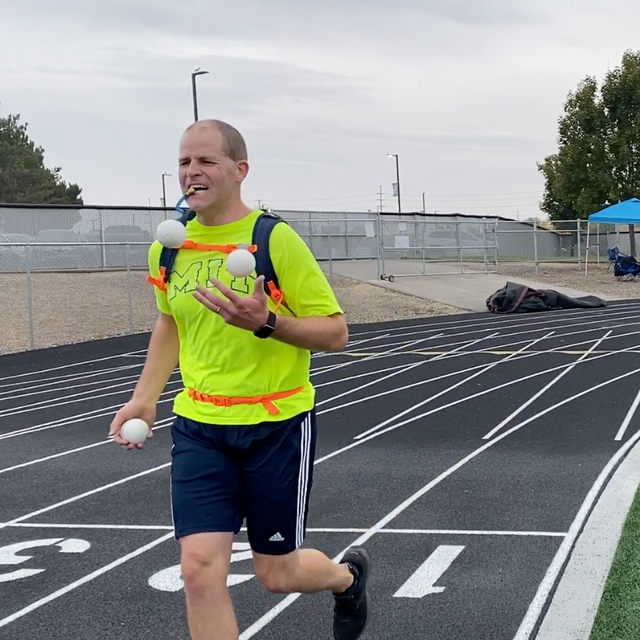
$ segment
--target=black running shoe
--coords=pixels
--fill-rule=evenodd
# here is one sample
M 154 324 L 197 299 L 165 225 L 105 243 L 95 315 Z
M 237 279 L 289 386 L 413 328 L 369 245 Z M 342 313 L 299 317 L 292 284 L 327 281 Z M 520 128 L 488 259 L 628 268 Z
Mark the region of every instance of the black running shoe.
M 355 640 L 359 638 L 367 626 L 370 603 L 370 595 L 367 583 L 371 568 L 371 560 L 367 551 L 362 548 L 349 548 L 340 563 L 348 563 L 355 577 L 354 582 L 348 590 L 340 594 L 334 594 L 334 619 L 333 630 L 335 640 Z

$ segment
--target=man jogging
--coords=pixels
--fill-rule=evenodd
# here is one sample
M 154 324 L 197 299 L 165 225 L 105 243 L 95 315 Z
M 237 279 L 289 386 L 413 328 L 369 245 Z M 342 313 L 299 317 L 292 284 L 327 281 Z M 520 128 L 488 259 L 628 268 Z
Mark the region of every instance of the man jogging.
M 182 193 L 189 193 L 187 204 L 197 214 L 186 225 L 188 245 L 178 250 L 170 275 L 160 272 L 161 245 L 155 241 L 149 251 L 149 267 L 160 314 L 150 340 L 146 362 L 130 401 L 118 411 L 109 430 L 115 441 L 129 449 L 138 448 L 119 437 L 120 426 L 131 418 L 142 418 L 152 427 L 156 416 L 156 404 L 176 366 L 180 368 L 184 388 L 174 399 L 175 422 L 172 426 L 171 504 L 175 534 L 180 543 L 188 623 L 192 640 L 238 640 L 239 630 L 226 584 L 233 540 L 245 520 L 257 578 L 267 590 L 278 593 L 333 592 L 335 604 L 333 626 L 335 640 L 359 639 L 368 621 L 370 560 L 365 549 L 350 548 L 338 564 L 317 550 L 300 548 L 305 536 L 316 440 L 315 391 L 310 382 L 310 351 L 341 351 L 349 339 L 346 323 L 333 291 L 306 244 L 287 223 L 276 224 L 268 246 L 283 298 L 275 300 L 266 294 L 262 277 L 235 278 L 224 269 L 229 246 L 251 243 L 254 225 L 261 212 L 244 205 L 240 187 L 249 170 L 245 143 L 238 130 L 221 121 L 205 120 L 189 126 L 180 143 L 179 178 Z

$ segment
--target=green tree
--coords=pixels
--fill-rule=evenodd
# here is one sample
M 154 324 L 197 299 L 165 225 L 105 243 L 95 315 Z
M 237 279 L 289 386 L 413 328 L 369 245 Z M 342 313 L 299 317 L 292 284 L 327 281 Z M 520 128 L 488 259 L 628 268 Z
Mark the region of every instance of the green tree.
M 76 184 L 68 184 L 60 177 L 61 167 L 50 169 L 44 165 L 44 149 L 33 142 L 27 134 L 27 124 L 20 124 L 20 115 L 10 115 L 0 118 L 0 202 L 7 203 L 62 204 L 83 204 L 80 187 Z
M 545 178 L 545 190 L 540 206 L 558 228 L 576 227 L 558 221 L 587 219 L 589 215 L 609 205 L 640 195 L 640 52 L 626 51 L 619 66 L 607 73 L 600 89 L 594 77 L 587 77 L 579 84 L 575 92 L 570 92 L 564 105 L 564 112 L 558 122 L 558 152 L 545 158 L 544 163 L 538 163 L 538 169 Z M 632 250 L 635 254 L 634 227 L 630 226 Z

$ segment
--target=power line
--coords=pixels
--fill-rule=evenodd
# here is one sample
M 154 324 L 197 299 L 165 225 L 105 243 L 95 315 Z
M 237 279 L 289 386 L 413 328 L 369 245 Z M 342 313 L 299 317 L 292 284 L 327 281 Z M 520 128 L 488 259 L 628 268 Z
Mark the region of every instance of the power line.
M 343 200 L 354 198 L 371 198 L 375 200 L 378 194 L 366 193 L 368 194 L 363 194 L 348 196 L 335 196 L 329 197 L 307 198 L 261 198 L 261 200 L 271 202 L 303 202 L 308 201 L 315 202 L 319 201 L 340 200 L 345 201 Z
M 542 190 L 538 190 L 534 191 L 529 191 L 505 193 L 487 194 L 438 194 L 430 192 L 426 194 L 429 199 L 462 199 L 471 198 L 494 197 L 500 199 L 516 199 L 518 196 L 525 197 L 537 194 L 542 194 Z M 414 198 L 422 198 L 422 194 L 407 194 L 407 197 Z M 516 198 L 511 198 L 508 196 L 516 196 Z

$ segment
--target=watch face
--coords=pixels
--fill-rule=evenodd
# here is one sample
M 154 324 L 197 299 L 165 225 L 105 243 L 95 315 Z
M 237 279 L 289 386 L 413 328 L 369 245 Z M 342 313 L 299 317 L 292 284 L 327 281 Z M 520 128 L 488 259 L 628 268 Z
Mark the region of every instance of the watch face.
M 270 311 L 266 324 L 259 328 L 255 333 L 256 336 L 260 338 L 265 338 L 271 335 L 275 329 L 275 322 L 276 316 Z

